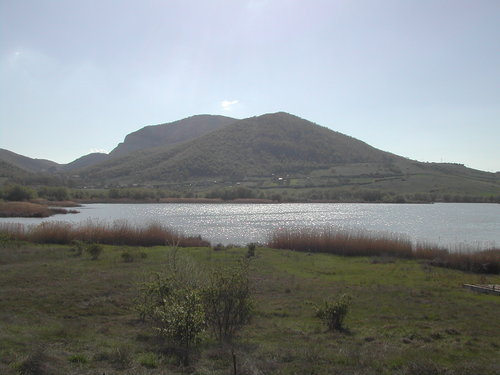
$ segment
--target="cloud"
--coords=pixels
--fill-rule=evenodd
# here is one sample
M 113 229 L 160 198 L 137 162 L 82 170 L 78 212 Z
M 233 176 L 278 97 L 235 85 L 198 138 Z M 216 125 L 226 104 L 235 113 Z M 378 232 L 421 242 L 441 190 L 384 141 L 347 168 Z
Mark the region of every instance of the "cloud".
M 232 107 L 238 103 L 239 103 L 239 100 L 233 100 L 231 101 L 225 100 L 221 102 L 221 105 L 224 110 L 229 111 L 233 108 Z
M 97 148 L 92 148 L 91 150 L 90 148 L 90 153 L 109 153 L 106 150 Z

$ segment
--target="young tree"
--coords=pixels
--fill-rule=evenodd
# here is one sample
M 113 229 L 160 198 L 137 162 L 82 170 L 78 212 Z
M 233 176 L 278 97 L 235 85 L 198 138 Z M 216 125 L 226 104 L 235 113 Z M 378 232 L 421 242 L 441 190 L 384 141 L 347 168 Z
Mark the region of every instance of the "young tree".
M 231 341 L 237 331 L 243 326 L 249 322 L 252 311 L 251 293 L 248 275 L 248 263 L 244 261 L 239 268 L 223 271 L 215 271 L 210 278 L 209 285 L 203 291 L 203 297 L 207 324 L 211 328 L 214 335 L 219 341 Z
M 168 265 L 165 272 L 153 274 L 151 280 L 142 284 L 142 298 L 137 308 L 143 320 L 150 320 L 155 331 L 176 349 L 184 365 L 189 364 L 190 353 L 199 340 L 202 333 L 206 329 L 204 308 L 198 281 L 199 273 L 196 269 L 195 264 L 188 258 L 180 256 L 175 250 L 168 254 Z
M 198 342 L 205 327 L 205 318 L 203 306 L 200 294 L 196 289 L 185 288 L 187 289 L 171 289 L 161 304 L 155 307 L 152 314 L 156 330 L 160 335 L 175 345 L 180 351 L 180 355 L 184 365 L 189 365 L 189 357 L 192 347 Z

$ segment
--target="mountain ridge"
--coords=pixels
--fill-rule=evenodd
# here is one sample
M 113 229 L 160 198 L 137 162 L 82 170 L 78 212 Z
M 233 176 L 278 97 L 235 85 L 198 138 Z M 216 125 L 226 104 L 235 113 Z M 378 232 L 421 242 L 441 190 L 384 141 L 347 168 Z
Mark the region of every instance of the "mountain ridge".
M 118 157 L 134 151 L 182 142 L 202 136 L 212 131 L 228 125 L 233 122 L 237 121 L 237 119 L 218 115 L 195 115 L 177 121 L 156 125 L 150 125 L 128 134 L 125 138 L 123 142 L 120 143 L 109 153 L 110 157 Z

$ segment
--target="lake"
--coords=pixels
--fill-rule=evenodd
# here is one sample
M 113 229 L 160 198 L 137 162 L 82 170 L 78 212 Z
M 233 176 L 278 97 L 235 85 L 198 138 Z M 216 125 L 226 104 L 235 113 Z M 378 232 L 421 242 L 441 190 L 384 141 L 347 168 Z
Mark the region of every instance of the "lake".
M 281 228 L 320 228 L 329 227 L 344 230 L 366 230 L 376 233 L 388 233 L 407 236 L 414 242 L 425 241 L 453 248 L 461 247 L 486 248 L 500 245 L 500 204 L 464 204 L 454 203 L 432 204 L 326 204 L 293 203 L 281 204 L 228 204 L 91 204 L 78 208 L 79 214 L 56 215 L 49 218 L 40 219 L 32 218 L 0 218 L 0 222 L 12 222 L 30 224 L 35 224 L 45 221 L 61 221 L 79 223 L 89 220 L 108 223 L 118 220 L 126 220 L 132 224 L 141 225 L 157 222 L 191 235 L 200 235 L 214 244 L 246 244 L 252 242 L 265 242 L 272 231 Z

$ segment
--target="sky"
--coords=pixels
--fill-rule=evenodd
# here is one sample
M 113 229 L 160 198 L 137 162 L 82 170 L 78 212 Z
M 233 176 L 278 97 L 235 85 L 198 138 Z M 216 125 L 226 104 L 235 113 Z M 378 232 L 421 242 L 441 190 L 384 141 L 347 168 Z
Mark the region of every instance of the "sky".
M 0 0 L 0 147 L 26 156 L 66 163 L 91 152 L 110 152 L 127 134 L 145 126 L 170 122 L 198 114 L 220 114 L 240 119 L 275 112 L 284 111 L 359 139 L 377 148 L 420 161 L 460 163 L 472 168 L 495 172 L 500 170 L 500 0 Z

